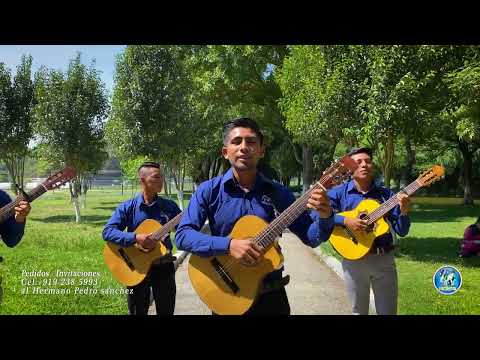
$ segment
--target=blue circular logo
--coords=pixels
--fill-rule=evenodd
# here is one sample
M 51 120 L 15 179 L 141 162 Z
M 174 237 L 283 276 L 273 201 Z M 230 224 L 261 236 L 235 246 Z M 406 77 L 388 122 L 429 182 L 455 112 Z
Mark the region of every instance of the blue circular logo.
M 445 295 L 450 295 L 456 293 L 460 288 L 462 284 L 462 278 L 460 273 L 455 267 L 451 266 L 441 266 L 435 273 L 433 277 L 433 283 L 438 292 Z

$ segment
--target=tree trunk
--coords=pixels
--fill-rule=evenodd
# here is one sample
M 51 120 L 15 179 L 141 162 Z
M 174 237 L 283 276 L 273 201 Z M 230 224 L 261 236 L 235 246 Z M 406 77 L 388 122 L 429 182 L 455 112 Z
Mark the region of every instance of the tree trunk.
M 312 148 L 306 145 L 302 145 L 302 165 L 303 169 L 302 173 L 303 185 L 303 193 L 305 193 L 309 188 L 312 182 L 313 176 L 313 153 Z
M 81 194 L 81 181 L 79 178 L 75 178 L 69 185 L 71 197 L 72 197 L 74 207 L 76 218 L 76 222 L 79 223 L 81 222 L 81 216 L 79 200 L 79 194 Z
M 81 221 L 80 204 L 79 206 L 78 196 L 75 196 L 73 199 L 75 213 L 76 219 L 76 223 L 80 223 Z
M 82 187 L 81 196 L 82 194 L 82 209 L 85 209 L 86 207 L 86 199 L 88 187 L 87 179 L 86 181 L 85 177 L 82 181 L 81 185 Z
M 464 163 L 463 169 L 464 181 L 464 198 L 463 205 L 474 205 L 474 200 L 472 195 L 471 186 L 472 182 L 473 166 L 473 155 L 469 148 L 468 149 L 468 144 L 460 140 L 458 140 L 459 147 L 463 157 Z
M 394 157 L 394 134 L 392 130 L 388 130 L 388 136 L 387 141 L 384 147 L 384 163 L 383 167 L 384 177 L 384 184 L 386 187 L 390 187 L 390 181 L 392 176 L 392 172 Z
M 402 176 L 402 184 L 401 185 L 405 186 L 409 184 L 414 180 L 413 173 L 413 169 L 415 165 L 415 150 L 412 146 L 411 141 L 408 137 L 405 140 L 405 148 L 407 156 L 407 163 L 404 169 Z
M 4 159 L 11 181 L 11 189 L 17 197 L 18 195 L 18 190 L 14 184 L 18 184 L 23 190 L 24 186 L 24 172 L 25 156 L 19 156 L 15 158 L 7 157 Z

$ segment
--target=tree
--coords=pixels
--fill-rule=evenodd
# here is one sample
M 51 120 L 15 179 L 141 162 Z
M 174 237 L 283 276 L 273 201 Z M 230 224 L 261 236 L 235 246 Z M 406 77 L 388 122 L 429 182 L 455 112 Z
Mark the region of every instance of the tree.
M 222 125 L 228 120 L 242 116 L 248 116 L 256 119 L 263 131 L 268 145 L 267 155 L 262 163 L 266 169 L 271 158 L 270 153 L 280 146 L 288 135 L 283 125 L 284 118 L 278 107 L 278 101 L 281 96 L 280 88 L 274 79 L 275 70 L 283 63 L 284 58 L 288 52 L 287 46 L 248 45 L 244 46 L 219 45 L 192 47 L 185 57 L 185 65 L 192 77 L 193 83 L 193 100 L 196 105 L 202 126 L 208 133 L 208 141 L 210 145 L 205 143 L 193 152 L 194 162 L 203 164 L 201 171 L 194 175 L 198 182 L 204 180 L 210 176 L 216 176 L 223 168 L 228 166 L 220 156 L 221 132 Z M 207 161 L 202 163 L 202 156 L 206 155 Z
M 422 66 L 429 69 L 428 77 L 425 81 L 428 85 L 429 91 L 426 104 L 435 123 L 432 127 L 435 131 L 436 146 L 440 152 L 453 147 L 463 156 L 464 205 L 473 204 L 472 187 L 473 161 L 475 154 L 480 147 L 479 135 L 480 123 L 480 114 L 478 101 L 480 78 L 480 48 L 476 46 L 422 46 L 419 53 Z
M 104 138 L 104 121 L 107 116 L 109 108 L 105 87 L 94 67 L 94 63 L 88 68 L 81 63 L 81 55 L 79 54 L 70 62 L 66 75 L 60 71 L 52 70 L 42 67 L 36 75 L 36 97 L 38 102 L 34 109 L 34 128 L 36 132 L 38 144 L 37 153 L 41 159 L 57 167 L 66 165 L 73 166 L 77 172 L 76 178 L 69 183 L 71 196 L 75 208 L 76 222 L 81 222 L 79 197 L 83 192 L 85 202 L 88 180 L 96 171 L 100 170 L 107 157 Z
M 189 150 L 195 139 L 195 126 L 192 120 L 195 116 L 191 111 L 187 95 L 190 87 L 190 78 L 184 70 L 182 63 L 182 48 L 174 46 L 128 46 L 123 53 L 117 58 L 116 67 L 115 87 L 112 102 L 112 113 L 107 125 L 107 139 L 121 160 L 133 159 L 138 156 L 144 156 L 164 164 L 166 174 L 173 173 L 178 192 L 180 206 L 182 206 L 184 174 Z
M 370 81 L 363 86 L 363 95 L 358 104 L 365 121 L 361 132 L 365 142 L 375 149 L 383 173 L 385 185 L 389 186 L 394 173 L 395 153 L 395 145 L 403 136 L 408 156 L 407 168 L 412 168 L 414 157 L 411 143 L 422 136 L 423 140 L 431 125 L 428 121 L 428 114 L 422 105 L 426 82 L 421 79 L 429 76 L 429 69 L 423 69 L 420 63 L 418 54 L 419 46 L 379 46 L 371 47 L 368 52 L 368 65 Z
M 17 184 L 23 188 L 24 184 L 25 160 L 29 152 L 29 143 L 33 136 L 31 124 L 32 112 L 34 104 L 34 86 L 31 76 L 32 56 L 22 56 L 20 65 L 17 68 L 17 72 L 12 82 L 10 82 L 10 73 L 3 68 L 3 64 L 0 64 L 1 89 L 0 102 L 0 112 L 3 119 L 0 124 L 0 146 L 2 150 L 0 153 L 0 159 L 5 163 L 11 178 L 13 192 L 18 195 L 18 191 L 14 184 Z
M 360 127 L 361 119 L 357 109 L 358 87 L 363 84 L 366 73 L 362 49 L 354 46 L 292 46 L 290 55 L 285 59 L 282 68 L 276 73 L 276 79 L 282 91 L 282 97 L 279 102 L 280 107 L 286 119 L 285 126 L 293 137 L 294 142 L 302 146 L 303 180 L 304 192 L 312 182 L 314 169 L 314 156 L 316 152 L 318 171 L 326 168 L 332 159 L 337 145 L 341 139 L 351 139 L 356 137 L 352 129 Z

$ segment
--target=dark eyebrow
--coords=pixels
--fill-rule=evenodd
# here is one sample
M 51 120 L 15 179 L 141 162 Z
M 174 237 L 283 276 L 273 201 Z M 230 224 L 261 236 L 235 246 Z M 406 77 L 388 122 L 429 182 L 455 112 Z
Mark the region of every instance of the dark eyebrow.
M 256 137 L 255 135 L 253 136 L 244 136 L 246 137 L 237 136 L 229 140 L 232 141 L 233 141 L 237 139 L 253 139 L 257 140 L 259 139 L 257 135 Z

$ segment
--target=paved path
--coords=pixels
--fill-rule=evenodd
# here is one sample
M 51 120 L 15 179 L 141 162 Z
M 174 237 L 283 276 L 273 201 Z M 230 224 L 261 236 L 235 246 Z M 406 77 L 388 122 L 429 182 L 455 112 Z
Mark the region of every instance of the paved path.
M 349 314 L 350 310 L 343 281 L 340 277 L 325 264 L 310 248 L 306 246 L 292 233 L 284 233 L 280 241 L 285 260 L 285 274 L 290 274 L 290 282 L 286 287 L 292 315 L 306 315 Z M 211 311 L 205 306 L 191 286 L 187 271 L 188 265 L 188 257 L 178 269 L 176 274 L 177 292 L 175 315 L 210 315 Z M 152 304 L 148 314 L 155 314 L 154 304 Z
M 305 245 L 293 233 L 284 233 L 280 240 L 280 244 L 285 258 L 285 274 L 290 274 L 290 282 L 286 287 L 287 292 L 289 299 L 292 315 L 331 315 L 350 314 L 350 306 L 346 294 L 346 290 L 342 279 L 323 262 L 310 248 Z

